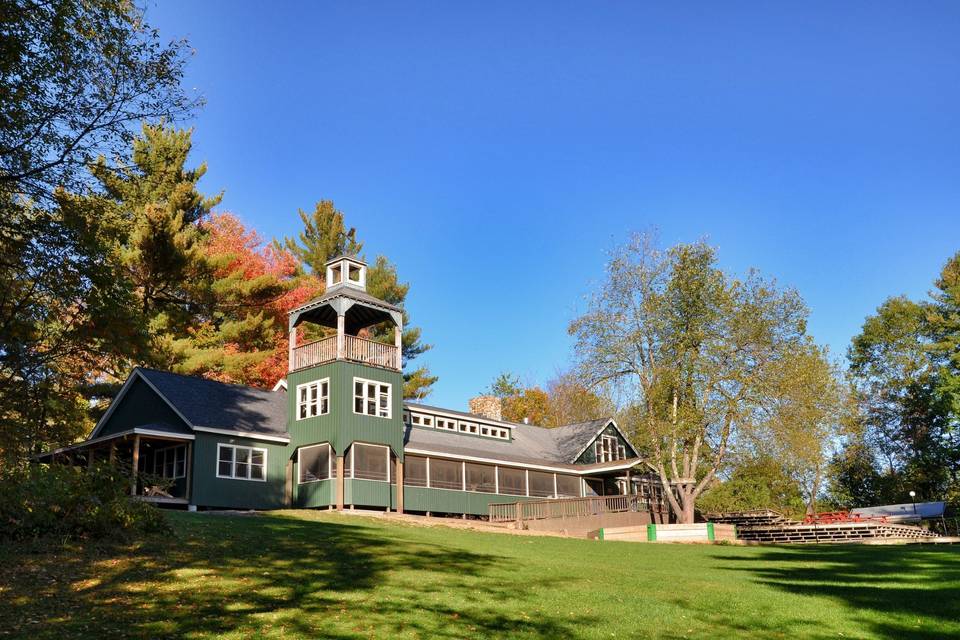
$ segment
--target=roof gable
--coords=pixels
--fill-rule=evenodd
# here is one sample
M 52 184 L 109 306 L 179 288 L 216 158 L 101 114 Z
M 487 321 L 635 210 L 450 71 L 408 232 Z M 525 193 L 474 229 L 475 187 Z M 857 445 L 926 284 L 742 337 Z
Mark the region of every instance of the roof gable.
M 180 422 L 191 430 L 233 433 L 243 436 L 287 439 L 286 414 L 286 395 L 242 385 L 227 384 L 202 378 L 138 367 L 133 372 L 91 434 L 91 438 L 99 436 L 119 408 L 127 406 L 126 395 L 142 393 L 141 389 L 149 388 L 170 412 L 164 412 L 154 408 L 153 414 L 144 416 L 145 421 Z M 172 421 L 169 415 L 175 415 Z

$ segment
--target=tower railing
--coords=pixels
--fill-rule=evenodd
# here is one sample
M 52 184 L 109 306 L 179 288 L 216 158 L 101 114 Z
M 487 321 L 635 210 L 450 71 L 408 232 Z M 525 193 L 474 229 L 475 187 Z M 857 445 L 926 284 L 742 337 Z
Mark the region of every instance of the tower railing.
M 334 361 L 339 359 L 394 370 L 400 370 L 401 366 L 400 350 L 395 346 L 382 343 L 352 335 L 343 335 L 343 348 L 342 353 L 338 359 L 338 336 L 331 336 L 295 347 L 293 351 L 293 370 L 297 370 Z

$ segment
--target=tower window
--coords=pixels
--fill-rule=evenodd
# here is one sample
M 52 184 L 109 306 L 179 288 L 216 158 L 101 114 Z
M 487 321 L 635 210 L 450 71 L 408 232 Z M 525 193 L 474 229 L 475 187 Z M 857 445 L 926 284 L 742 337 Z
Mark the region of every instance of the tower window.
M 319 415 L 323 415 L 329 413 L 329 378 L 303 384 L 297 386 L 297 399 L 298 403 L 297 414 L 297 419 L 301 420 Z
M 387 418 L 391 418 L 391 402 L 392 390 L 390 384 L 359 378 L 354 378 L 354 412 L 358 414 Z
M 299 448 L 298 453 L 299 483 L 304 483 L 323 480 L 332 477 L 331 468 L 331 462 L 332 458 L 329 443 Z
M 456 421 L 438 417 L 436 419 L 436 428 L 441 429 L 455 431 L 457 430 L 457 425 Z

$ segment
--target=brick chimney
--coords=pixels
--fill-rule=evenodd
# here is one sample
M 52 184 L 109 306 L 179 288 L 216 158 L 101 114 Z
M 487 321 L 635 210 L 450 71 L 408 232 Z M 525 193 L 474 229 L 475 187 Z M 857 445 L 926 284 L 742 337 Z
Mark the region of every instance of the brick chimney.
M 494 420 L 502 420 L 502 408 L 501 399 L 492 395 L 483 395 L 469 399 L 469 412 L 475 415 Z

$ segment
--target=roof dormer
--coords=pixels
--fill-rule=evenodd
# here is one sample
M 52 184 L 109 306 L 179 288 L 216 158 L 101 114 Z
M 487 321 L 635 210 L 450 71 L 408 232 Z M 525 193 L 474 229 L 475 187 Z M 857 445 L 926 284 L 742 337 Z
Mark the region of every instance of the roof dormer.
M 342 255 L 332 259 L 326 263 L 326 286 L 328 290 L 335 287 L 347 286 L 366 291 L 366 280 L 367 264 L 358 258 L 351 256 Z

